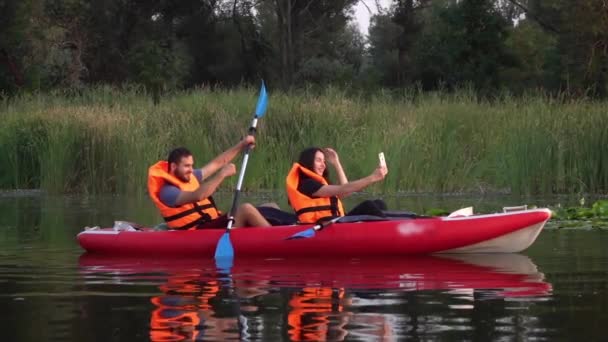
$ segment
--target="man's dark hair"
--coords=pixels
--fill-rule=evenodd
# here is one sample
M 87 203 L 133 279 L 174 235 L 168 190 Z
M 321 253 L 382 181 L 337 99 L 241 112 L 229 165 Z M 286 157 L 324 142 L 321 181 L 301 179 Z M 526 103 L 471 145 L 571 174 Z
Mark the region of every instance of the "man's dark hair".
M 168 159 L 167 157 L 169 171 L 171 163 L 179 164 L 179 163 L 183 157 L 193 156 L 192 155 L 192 154 L 187 148 L 183 147 L 179 147 L 174 149 L 169 153 Z

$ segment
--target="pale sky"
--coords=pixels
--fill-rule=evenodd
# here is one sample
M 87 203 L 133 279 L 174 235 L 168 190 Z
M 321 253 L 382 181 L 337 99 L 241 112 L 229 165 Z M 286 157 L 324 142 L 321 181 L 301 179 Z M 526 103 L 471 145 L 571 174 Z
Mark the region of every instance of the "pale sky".
M 378 12 L 378 10 L 376 7 L 376 1 L 384 9 L 388 8 L 392 2 L 392 0 L 360 0 L 355 8 L 355 18 L 359 24 L 360 30 L 364 36 L 367 36 L 368 32 L 370 16 Z M 367 6 L 372 13 L 369 12 Z M 366 6 L 362 2 L 368 5 Z

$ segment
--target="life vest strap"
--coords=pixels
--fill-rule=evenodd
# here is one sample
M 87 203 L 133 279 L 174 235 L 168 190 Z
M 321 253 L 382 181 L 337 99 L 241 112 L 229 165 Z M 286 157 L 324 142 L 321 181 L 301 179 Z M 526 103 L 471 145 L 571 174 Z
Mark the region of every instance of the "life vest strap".
M 207 205 L 200 206 L 196 205 L 192 208 L 179 213 L 168 217 L 163 217 L 166 222 L 168 222 L 176 220 L 187 216 L 194 213 L 200 213 L 202 210 L 210 208 L 214 208 L 216 207 L 212 204 L 205 204 Z
M 187 224 L 183 226 L 175 228 L 173 228 L 171 229 L 178 230 L 187 230 L 189 229 L 205 223 L 211 221 L 211 220 L 210 216 L 206 214 L 206 216 L 194 221 Z
M 333 212 L 335 210 L 333 205 L 326 205 L 324 206 L 317 206 L 301 208 L 300 210 L 296 211 L 296 215 L 298 215 L 298 216 L 305 213 L 312 212 L 322 211 L 329 210 Z
M 338 198 L 334 196 L 330 198 L 330 205 L 332 208 L 332 215 L 335 216 L 341 216 L 345 214 L 343 213 L 341 213 L 339 207 Z

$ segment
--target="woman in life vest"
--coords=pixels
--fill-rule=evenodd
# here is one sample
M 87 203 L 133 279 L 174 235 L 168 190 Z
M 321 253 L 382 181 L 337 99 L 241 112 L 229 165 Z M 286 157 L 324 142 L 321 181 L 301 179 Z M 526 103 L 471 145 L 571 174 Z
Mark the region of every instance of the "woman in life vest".
M 374 183 L 384 179 L 388 171 L 386 166 L 379 166 L 368 176 L 355 181 L 349 182 L 343 169 L 337 153 L 331 148 L 322 149 L 317 147 L 310 147 L 301 152 L 298 162 L 293 165 L 286 179 L 286 186 L 289 202 L 298 217 L 298 223 L 316 223 L 336 217 L 346 216 L 340 198 L 361 190 Z M 387 209 L 382 200 L 366 200 L 350 211 L 346 215 L 369 215 L 384 216 L 382 211 Z M 337 176 L 338 184 L 330 184 L 328 177 L 329 173 L 326 166 L 326 161 L 333 166 Z

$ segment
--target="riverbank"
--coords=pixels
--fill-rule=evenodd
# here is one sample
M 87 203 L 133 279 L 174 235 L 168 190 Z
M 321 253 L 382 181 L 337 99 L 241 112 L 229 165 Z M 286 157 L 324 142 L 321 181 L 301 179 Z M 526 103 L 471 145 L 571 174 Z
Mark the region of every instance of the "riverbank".
M 607 103 L 581 100 L 564 102 L 542 96 L 514 97 L 504 96 L 491 102 L 464 91 L 451 94 L 406 92 L 396 97 L 394 93 L 361 94 L 359 98 L 329 87 L 321 94 L 305 91 L 289 94 L 271 92 L 268 113 L 259 123 L 258 143 L 248 166 L 244 187 L 249 190 L 282 189 L 289 167 L 301 149 L 311 145 L 332 146 L 338 151 L 350 179 L 366 176 L 376 167 L 378 151 L 385 153 L 389 169 L 387 179 L 369 190 L 379 193 L 415 192 L 451 192 L 540 194 L 561 193 L 605 193 L 608 189 L 608 137 L 604 125 L 608 120 Z M 200 89 L 168 95 L 155 107 L 147 95 L 137 89 L 118 89 L 103 87 L 85 91 L 77 96 L 58 94 L 25 95 L 1 103 L 0 114 L 3 123 L 0 129 L 0 189 L 41 188 L 50 192 L 107 193 L 144 193 L 147 168 L 175 146 L 186 146 L 193 151 L 198 165 L 237 142 L 246 131 L 257 99 L 257 89 L 247 88 L 224 90 Z M 235 185 L 233 179 L 224 185 L 227 190 Z

